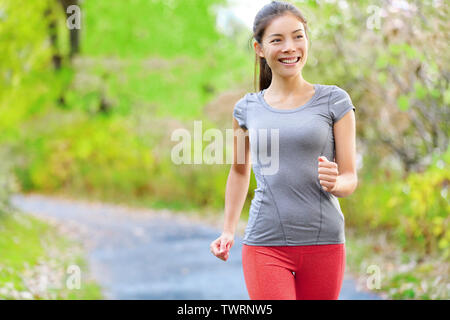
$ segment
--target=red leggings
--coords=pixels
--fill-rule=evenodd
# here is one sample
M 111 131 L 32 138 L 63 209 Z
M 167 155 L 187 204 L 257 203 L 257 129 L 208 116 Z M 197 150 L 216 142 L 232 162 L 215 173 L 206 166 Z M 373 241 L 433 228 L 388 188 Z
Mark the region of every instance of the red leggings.
M 242 250 L 242 261 L 244 276 L 250 300 L 337 300 L 341 289 L 345 267 L 345 244 L 339 244 L 298 246 L 252 246 L 244 244 Z

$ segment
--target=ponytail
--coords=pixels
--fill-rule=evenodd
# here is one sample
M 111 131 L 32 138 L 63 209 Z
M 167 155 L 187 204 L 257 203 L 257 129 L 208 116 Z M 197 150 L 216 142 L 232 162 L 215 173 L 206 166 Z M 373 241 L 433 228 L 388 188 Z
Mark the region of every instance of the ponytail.
M 268 64 L 267 63 L 266 59 L 258 56 L 259 60 L 260 69 L 259 78 L 259 91 L 260 91 L 269 87 L 271 83 L 272 79 L 272 72 Z

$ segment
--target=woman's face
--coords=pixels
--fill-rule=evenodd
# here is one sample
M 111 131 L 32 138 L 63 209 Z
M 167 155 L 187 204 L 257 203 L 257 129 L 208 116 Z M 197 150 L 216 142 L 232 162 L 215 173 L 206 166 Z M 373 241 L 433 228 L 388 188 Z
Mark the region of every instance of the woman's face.
M 308 47 L 308 43 L 303 23 L 298 18 L 291 14 L 286 14 L 276 18 L 266 27 L 262 40 L 262 48 L 256 41 L 254 45 L 256 53 L 261 57 L 265 58 L 274 75 L 275 72 L 281 76 L 292 76 L 301 71 L 307 60 Z M 284 58 L 293 58 L 288 61 Z

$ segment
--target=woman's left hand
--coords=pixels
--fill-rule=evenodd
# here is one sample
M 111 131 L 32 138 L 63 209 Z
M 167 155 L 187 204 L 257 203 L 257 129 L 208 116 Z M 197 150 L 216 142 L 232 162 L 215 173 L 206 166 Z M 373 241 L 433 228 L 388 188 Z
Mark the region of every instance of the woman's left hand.
M 338 171 L 338 167 L 337 163 L 330 161 L 324 156 L 320 156 L 318 159 L 318 171 L 320 184 L 324 190 L 331 193 L 335 191 L 337 186 Z

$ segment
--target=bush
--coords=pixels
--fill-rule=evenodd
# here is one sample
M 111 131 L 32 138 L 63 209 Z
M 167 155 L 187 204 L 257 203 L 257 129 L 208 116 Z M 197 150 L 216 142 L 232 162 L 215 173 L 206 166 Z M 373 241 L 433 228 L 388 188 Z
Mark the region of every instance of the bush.
M 423 254 L 428 254 L 434 252 L 440 252 L 447 258 L 449 257 L 450 229 L 450 206 L 448 198 L 448 186 L 450 179 L 450 172 L 449 167 L 450 153 L 448 149 L 445 154 L 435 157 L 431 165 L 423 172 L 411 173 L 403 180 L 399 173 L 393 174 L 388 179 L 381 169 L 368 175 L 362 173 L 357 190 L 351 197 L 341 199 L 340 203 L 346 219 L 346 225 L 355 229 L 362 233 L 376 232 L 378 230 L 391 230 L 390 235 L 401 244 L 405 250 L 414 248 Z

